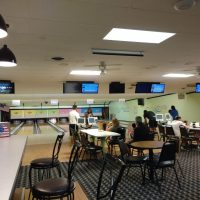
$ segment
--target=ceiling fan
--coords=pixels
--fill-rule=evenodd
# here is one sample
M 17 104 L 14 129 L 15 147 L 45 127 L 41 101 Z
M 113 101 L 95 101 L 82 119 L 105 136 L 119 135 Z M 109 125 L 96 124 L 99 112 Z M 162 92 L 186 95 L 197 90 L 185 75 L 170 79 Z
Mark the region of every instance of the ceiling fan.
M 104 62 L 106 61 L 100 61 L 98 65 L 86 65 L 83 67 L 98 67 L 99 71 L 101 71 L 100 75 L 102 75 L 102 76 L 106 74 L 107 74 L 108 71 L 111 71 L 120 70 L 120 68 L 108 68 L 108 66 L 118 66 L 122 64 L 110 64 L 108 65 Z

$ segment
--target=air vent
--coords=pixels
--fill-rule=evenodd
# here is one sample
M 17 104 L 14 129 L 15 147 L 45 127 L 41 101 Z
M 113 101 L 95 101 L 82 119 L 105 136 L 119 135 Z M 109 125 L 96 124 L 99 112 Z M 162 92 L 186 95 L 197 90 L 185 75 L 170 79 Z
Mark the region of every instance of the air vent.
M 125 56 L 144 56 L 144 52 L 142 51 L 134 51 L 118 50 L 102 49 L 92 49 L 92 53 L 94 54 L 105 55 L 110 55 Z

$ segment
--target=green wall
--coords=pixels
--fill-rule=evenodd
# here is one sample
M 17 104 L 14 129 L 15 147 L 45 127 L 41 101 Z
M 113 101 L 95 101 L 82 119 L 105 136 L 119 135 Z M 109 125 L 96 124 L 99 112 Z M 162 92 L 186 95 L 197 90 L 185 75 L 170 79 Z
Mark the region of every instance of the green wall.
M 181 116 L 183 120 L 186 120 L 190 122 L 193 121 L 200 121 L 200 94 L 193 93 L 191 94 L 186 94 L 184 99 L 178 99 L 178 94 L 168 95 L 150 99 L 145 99 L 145 106 L 138 106 L 137 104 L 137 100 L 133 100 L 125 102 L 114 102 L 110 103 L 109 108 L 109 113 L 113 115 L 120 120 L 133 121 L 134 121 L 136 115 L 143 116 L 143 110 L 151 110 L 155 112 L 156 113 L 163 113 L 163 114 L 167 113 L 171 106 L 172 105 L 174 105 L 177 109 L 179 111 L 179 115 Z

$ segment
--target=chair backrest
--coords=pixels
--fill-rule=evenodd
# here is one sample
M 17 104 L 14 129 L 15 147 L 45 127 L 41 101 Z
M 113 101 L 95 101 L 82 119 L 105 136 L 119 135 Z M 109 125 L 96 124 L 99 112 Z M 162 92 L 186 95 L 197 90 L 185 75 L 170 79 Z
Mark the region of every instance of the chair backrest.
M 179 153 L 180 151 L 180 142 L 179 138 L 170 138 L 170 139 L 166 141 L 168 142 L 174 142 L 176 146 L 176 153 Z
M 115 132 L 120 134 L 120 136 L 112 136 L 112 140 L 124 140 L 125 141 L 126 132 L 126 128 L 124 127 L 118 127 L 116 131 Z
M 114 157 L 113 156 L 109 154 L 105 154 L 104 161 L 100 174 L 98 182 L 97 193 L 97 200 L 102 199 L 106 199 L 104 198 L 109 196 L 109 198 L 110 200 L 114 200 L 115 195 L 117 190 L 118 184 L 119 184 L 121 180 L 126 166 L 124 162 L 118 158 Z M 110 186 L 105 189 L 106 188 L 104 187 L 108 185 Z M 108 184 L 105 183 L 108 182 Z
M 160 124 L 158 124 L 158 129 L 160 134 L 165 134 L 165 132 L 164 127 Z
M 119 141 L 119 143 L 121 158 L 124 162 L 125 161 L 125 157 L 129 155 L 130 153 L 130 151 L 128 145 L 123 141 Z
M 124 127 L 120 127 L 116 130 L 118 131 L 116 132 L 120 134 L 119 138 L 120 140 L 124 140 L 125 142 L 126 132 L 126 128 Z
M 185 126 L 180 125 L 179 127 L 180 129 L 181 137 L 188 137 L 189 135 L 187 130 Z
M 52 156 L 52 163 L 53 165 L 55 161 L 56 162 L 58 159 L 59 154 L 63 139 L 64 135 L 64 133 L 60 134 L 62 135 L 57 135 L 57 136 L 54 146 Z
M 175 164 L 176 156 L 176 145 L 175 141 L 168 141 L 170 142 L 165 142 L 162 148 L 160 155 L 158 164 L 165 161 L 174 161 L 174 165 Z
M 85 147 L 89 145 L 89 142 L 86 137 L 84 133 L 81 132 L 80 135 L 80 141 L 83 147 L 84 146 Z
M 175 134 L 172 126 L 166 126 L 166 135 L 175 136 Z
M 79 141 L 75 141 L 75 143 L 73 145 L 70 155 L 68 166 L 68 186 L 71 187 L 71 183 L 73 175 L 74 170 L 78 160 L 79 154 L 79 152 L 81 145 Z

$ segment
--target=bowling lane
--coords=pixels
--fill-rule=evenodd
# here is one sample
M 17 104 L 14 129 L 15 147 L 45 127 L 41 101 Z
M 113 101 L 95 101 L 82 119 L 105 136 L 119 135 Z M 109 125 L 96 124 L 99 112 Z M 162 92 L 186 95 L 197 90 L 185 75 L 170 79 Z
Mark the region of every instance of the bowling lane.
M 53 128 L 49 125 L 45 123 L 46 124 L 39 124 L 40 134 L 34 134 L 34 126 L 32 125 L 27 125 L 26 123 L 18 133 L 20 135 L 27 135 L 28 137 L 27 141 L 27 145 L 47 144 L 54 144 L 55 141 L 57 136 L 57 135 L 61 133 L 59 133 Z M 66 136 L 65 135 L 64 140 L 66 140 Z
M 46 123 L 42 124 L 38 124 L 38 125 L 40 129 L 40 134 L 52 134 L 57 135 L 58 133 L 55 129 L 48 124 Z
M 34 126 L 32 125 L 25 125 L 27 124 L 23 125 L 22 127 L 17 134 L 18 135 L 27 135 L 28 136 L 33 134 L 34 132 Z

